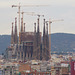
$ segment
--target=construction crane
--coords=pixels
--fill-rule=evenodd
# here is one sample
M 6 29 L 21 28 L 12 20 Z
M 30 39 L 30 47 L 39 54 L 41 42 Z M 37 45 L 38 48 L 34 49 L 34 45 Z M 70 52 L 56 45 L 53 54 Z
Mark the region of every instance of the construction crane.
M 22 14 L 22 17 L 21 20 L 22 20 L 22 25 L 23 25 L 23 18 L 24 18 L 24 13 L 28 14 L 29 13 L 29 14 L 33 14 L 34 12 L 24 12 L 22 11 L 22 12 L 20 12 Z M 18 14 L 19 12 L 17 12 Z M 22 27 L 23 27 L 23 26 Z M 23 28 L 22 28 L 23 29 Z
M 22 12 L 24 11 L 20 12 L 22 15 L 22 19 L 24 15 L 24 13 L 29 14 L 33 14 L 35 12 Z M 19 13 L 18 11 L 17 13 Z
M 49 22 L 49 50 L 50 54 L 49 52 L 50 56 L 50 60 L 51 58 L 51 23 L 59 21 L 65 21 L 63 19 L 57 20 L 50 20 L 50 18 L 48 22 L 47 20 L 46 23 Z
M 18 7 L 19 19 L 19 33 L 20 31 L 20 8 L 23 7 L 34 7 L 45 6 L 49 6 L 47 5 L 20 5 L 20 2 L 19 5 L 12 5 L 12 9 L 14 7 Z M 40 16 L 39 14 L 38 16 Z
M 18 7 L 19 19 L 19 23 L 18 21 L 19 25 L 19 44 L 20 42 L 20 8 L 23 7 L 35 7 L 42 6 L 46 6 L 44 5 L 22 5 L 24 6 L 20 5 L 20 2 L 19 5 L 12 5 L 12 9 L 14 7 Z M 22 12 L 22 14 L 23 14 L 23 13 Z
M 18 20 L 19 25 L 18 23 L 19 27 L 19 44 L 20 42 L 20 8 L 21 6 L 19 2 L 19 5 L 12 5 L 12 9 L 14 7 L 18 7 L 19 17 L 18 16 L 19 20 L 18 18 L 19 22 Z
M 20 31 L 20 8 L 21 6 L 19 2 L 19 5 L 12 5 L 12 9 L 14 7 L 18 7 L 19 17 L 19 22 L 18 20 L 19 26 L 19 33 Z
M 20 5 L 20 2 L 19 5 L 12 5 L 12 9 L 14 7 L 18 7 L 19 19 L 19 23 L 18 21 L 19 25 L 19 43 L 20 41 L 20 8 L 23 7 L 35 7 L 44 6 L 48 6 L 46 5 Z
M 41 16 L 44 17 L 44 15 L 32 13 L 28 13 L 27 15 L 38 16 L 39 19 Z
M 27 5 L 21 6 L 19 2 L 19 5 L 12 5 L 12 9 L 14 7 L 18 7 L 18 9 L 19 19 L 18 24 L 19 22 L 19 33 L 20 31 L 20 12 L 21 14 L 20 9 L 22 7 L 30 7 L 34 5 Z M 22 17 L 23 15 L 24 11 L 23 13 L 22 11 Z M 37 6 L 38 6 L 38 5 L 37 4 Z
M 32 13 L 32 14 L 27 14 L 27 15 L 36 16 L 38 17 L 38 20 L 40 19 L 40 17 L 44 17 L 44 15 L 41 14 L 35 14 L 35 13 Z M 38 23 L 39 24 L 39 22 Z M 41 32 L 43 32 L 41 31 Z M 42 28 L 42 27 L 41 27 Z M 42 29 L 41 29 L 42 30 Z

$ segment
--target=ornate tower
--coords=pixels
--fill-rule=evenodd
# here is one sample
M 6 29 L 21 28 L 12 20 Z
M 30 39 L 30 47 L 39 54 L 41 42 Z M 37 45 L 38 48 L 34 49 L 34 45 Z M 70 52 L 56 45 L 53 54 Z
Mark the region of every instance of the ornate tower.
M 43 34 L 43 43 L 42 54 L 42 59 L 45 60 L 46 60 L 46 55 L 47 57 L 46 50 L 46 38 L 45 27 L 45 20 L 44 18 L 44 23 Z
M 15 27 L 14 38 L 14 43 L 17 44 L 18 42 L 17 30 L 17 18 L 15 18 Z
M 12 23 L 12 27 L 11 38 L 11 45 L 15 44 L 14 43 L 14 39 L 13 30 L 13 21 Z
M 41 36 L 39 28 L 39 17 L 37 21 L 38 23 L 36 36 L 37 47 L 37 51 L 36 49 L 37 53 L 36 57 L 39 61 L 40 59 L 40 54 L 41 56 L 40 52 L 41 54 L 40 50 L 41 40 Z
M 25 31 L 25 22 L 24 24 L 24 33 Z
M 43 34 L 43 45 L 46 46 L 46 38 L 45 27 L 45 20 L 44 18 L 44 23 Z
M 21 32 L 23 32 L 23 18 L 21 18 Z
M 36 52 L 37 46 L 36 35 L 36 23 L 34 23 L 34 43 L 33 54 L 33 59 L 37 60 L 36 59 L 36 58 L 37 50 Z
M 50 54 L 49 49 L 49 40 L 48 29 L 48 23 L 46 21 L 46 53 L 47 55 L 46 60 L 49 60 L 50 56 L 50 55 L 49 52 Z
M 46 23 L 46 47 L 49 48 L 49 42 L 48 31 L 48 23 Z
M 20 37 L 20 43 L 22 43 L 22 33 L 24 32 L 23 29 L 23 18 L 21 18 L 21 26 Z

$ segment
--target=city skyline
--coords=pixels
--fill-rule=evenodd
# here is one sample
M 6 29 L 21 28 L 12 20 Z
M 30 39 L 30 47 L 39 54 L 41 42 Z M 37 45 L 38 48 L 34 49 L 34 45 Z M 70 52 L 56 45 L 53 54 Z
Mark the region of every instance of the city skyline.
M 40 31 L 44 31 L 42 30 L 43 28 L 43 19 L 45 18 L 47 20 L 51 19 L 52 21 L 52 19 L 55 20 L 64 19 L 64 21 L 56 22 L 52 23 L 51 28 L 51 33 L 58 33 L 56 32 L 65 33 L 70 33 L 75 34 L 74 27 L 75 29 L 75 20 L 74 22 L 75 18 L 75 4 L 74 6 L 75 1 L 73 0 L 68 0 L 70 1 L 66 0 L 67 1 L 63 0 L 62 1 L 58 0 L 54 1 L 55 0 L 42 0 L 44 1 L 36 0 L 32 0 L 32 2 L 29 0 L 25 1 L 27 0 L 15 0 L 17 1 L 13 0 L 14 1 L 6 0 L 8 1 L 3 0 L 1 1 L 0 2 L 0 12 L 1 10 L 0 15 L 0 35 L 7 34 L 11 34 L 12 21 L 13 22 L 15 22 L 15 17 L 18 17 L 17 11 L 18 13 L 18 8 L 13 8 L 10 6 L 14 5 L 18 5 L 20 3 L 22 5 L 48 5 L 48 6 L 32 7 L 23 7 L 22 6 L 21 11 L 28 12 L 34 12 L 39 14 L 43 14 L 45 16 L 44 18 L 42 17 L 39 19 L 41 20 L 40 27 Z M 34 29 L 34 22 L 37 22 L 37 17 L 35 16 L 28 15 L 24 14 L 24 21 L 26 24 L 26 31 L 33 31 Z

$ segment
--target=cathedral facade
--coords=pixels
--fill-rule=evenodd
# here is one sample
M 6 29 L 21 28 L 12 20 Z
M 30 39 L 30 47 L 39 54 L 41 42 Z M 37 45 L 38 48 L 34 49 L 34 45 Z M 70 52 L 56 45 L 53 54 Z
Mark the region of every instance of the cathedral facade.
M 34 23 L 34 32 L 26 32 L 25 29 L 25 22 L 23 25 L 23 17 L 21 20 L 21 28 L 19 33 L 19 37 L 18 38 L 17 27 L 17 18 L 15 18 L 15 26 L 14 27 L 16 28 L 13 29 L 13 22 L 12 25 L 11 40 L 11 46 L 13 49 L 13 55 L 15 55 L 15 57 L 19 60 L 24 60 L 22 61 L 29 60 L 49 60 L 50 59 L 49 44 L 48 29 L 48 22 L 47 24 L 44 18 L 43 29 L 43 36 L 43 38 L 41 34 L 42 34 L 40 31 L 39 24 L 39 18 L 37 19 L 37 23 Z M 37 28 L 36 30 L 36 26 L 37 24 Z

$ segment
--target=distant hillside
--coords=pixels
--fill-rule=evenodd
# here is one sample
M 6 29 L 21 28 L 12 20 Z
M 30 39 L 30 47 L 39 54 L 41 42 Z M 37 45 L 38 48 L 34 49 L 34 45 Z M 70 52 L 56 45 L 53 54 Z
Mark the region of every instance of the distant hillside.
M 58 51 L 59 52 L 64 51 L 64 52 L 68 51 L 72 52 L 70 51 L 75 51 L 75 34 L 59 33 L 54 33 L 56 34 L 52 34 L 51 37 L 51 51 Z M 11 39 L 10 35 L 0 35 L 0 54 L 4 53 L 6 48 L 10 45 L 10 41 Z
M 0 35 L 0 54 L 4 53 L 6 49 L 10 44 L 10 39 L 11 41 L 10 35 Z
M 52 48 L 51 46 L 52 51 L 60 51 L 58 52 L 65 51 L 63 52 L 69 51 L 67 52 L 75 51 L 75 34 L 71 34 L 63 33 L 54 33 L 56 34 L 52 34 L 51 37 L 51 44 Z

